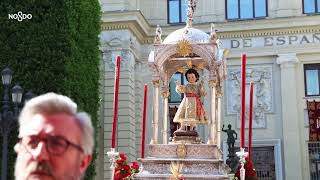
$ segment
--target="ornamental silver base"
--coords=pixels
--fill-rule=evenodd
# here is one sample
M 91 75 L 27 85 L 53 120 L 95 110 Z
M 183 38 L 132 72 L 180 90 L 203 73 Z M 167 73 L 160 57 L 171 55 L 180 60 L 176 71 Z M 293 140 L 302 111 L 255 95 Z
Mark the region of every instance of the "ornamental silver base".
M 173 141 L 168 143 L 173 144 L 189 144 L 187 143 L 192 144 L 201 144 L 201 138 L 196 136 L 174 136 L 172 140 Z
M 229 179 L 228 174 L 231 169 L 227 165 L 223 163 L 221 150 L 215 145 L 201 144 L 156 144 L 152 145 L 148 145 L 148 157 L 143 159 L 138 159 L 143 165 L 143 169 L 140 173 L 135 176 L 135 180 L 141 180 L 170 179 L 172 176 L 172 171 L 171 167 L 173 163 L 178 163 L 182 165 L 182 168 L 180 169 L 180 173 L 182 177 L 188 180 L 195 179 L 204 179 L 225 180 Z

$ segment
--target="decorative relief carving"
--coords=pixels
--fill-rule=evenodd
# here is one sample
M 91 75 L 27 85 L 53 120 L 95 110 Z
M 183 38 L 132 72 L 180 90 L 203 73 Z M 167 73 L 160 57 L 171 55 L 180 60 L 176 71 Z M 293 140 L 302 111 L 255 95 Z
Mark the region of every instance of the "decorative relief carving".
M 185 39 L 181 40 L 180 40 L 177 45 L 177 54 L 178 52 L 179 56 L 183 56 L 184 57 L 189 56 L 192 52 L 192 47 L 189 41 Z
M 122 46 L 122 42 L 123 44 L 122 40 L 116 37 L 112 39 L 108 42 L 106 42 L 107 45 L 111 47 L 117 47 Z
M 107 51 L 102 52 L 103 60 L 107 66 L 105 67 L 112 70 L 114 70 L 116 61 L 116 56 L 120 55 L 121 58 L 120 65 L 121 70 L 126 69 L 133 69 L 135 64 L 135 59 L 133 55 L 129 50 L 113 51 L 109 51 L 105 50 Z
M 177 145 L 176 154 L 178 158 L 185 158 L 187 154 L 187 152 L 185 144 L 179 144 Z
M 113 63 L 113 69 L 114 67 L 114 63 L 112 61 L 112 52 L 110 51 L 102 51 L 102 58 L 104 63 L 108 65 L 108 67 L 111 67 Z
M 253 128 L 266 128 L 266 120 L 265 113 L 273 113 L 273 102 L 272 79 L 272 65 L 266 65 L 264 66 L 248 66 L 246 72 L 246 109 L 249 110 L 249 85 L 250 81 L 254 81 L 254 97 L 253 102 L 254 100 L 253 121 Z M 241 82 L 240 67 L 238 68 L 229 68 L 228 72 L 229 76 L 227 80 L 227 114 L 232 115 L 237 114 L 237 127 L 240 127 L 240 94 L 241 90 L 240 88 Z M 246 121 L 248 120 L 248 111 L 246 111 Z M 248 122 L 246 122 L 246 126 L 247 128 Z
M 130 70 L 134 68 L 135 60 L 134 55 L 130 52 L 132 51 L 126 50 L 122 50 L 121 53 L 121 68 L 124 69 L 130 69 Z
M 220 153 L 215 145 L 198 145 L 188 144 L 184 145 L 182 144 L 181 143 L 182 147 L 178 147 L 181 145 L 168 145 L 164 146 L 158 145 L 149 145 L 149 156 L 153 157 L 162 158 L 179 158 L 177 151 L 181 152 L 183 148 L 184 146 L 186 154 L 184 158 L 189 159 L 195 158 L 200 159 L 213 159 L 218 158 L 220 157 Z
M 201 172 L 200 176 L 209 175 L 221 175 L 226 174 L 230 172 L 230 167 L 228 170 L 228 167 L 222 163 L 207 163 L 195 162 L 198 160 L 190 160 L 190 162 L 184 162 L 183 165 L 182 174 L 185 175 L 197 175 Z M 171 174 L 170 168 L 170 164 L 168 164 L 162 163 L 164 164 L 155 163 L 147 162 L 149 163 L 144 163 L 144 171 L 145 171 L 151 174 Z

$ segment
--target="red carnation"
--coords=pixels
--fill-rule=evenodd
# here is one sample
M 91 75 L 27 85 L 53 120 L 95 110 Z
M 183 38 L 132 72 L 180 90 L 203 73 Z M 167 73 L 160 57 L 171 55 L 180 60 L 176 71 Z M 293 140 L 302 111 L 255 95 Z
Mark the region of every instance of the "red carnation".
M 117 172 L 114 176 L 114 179 L 117 180 L 123 180 L 121 179 L 125 178 L 122 174 L 118 173 Z
M 246 177 L 248 174 L 248 176 L 252 176 L 256 174 L 256 171 L 254 170 L 248 170 L 250 171 L 246 171 L 245 175 L 246 173 Z
M 120 171 L 122 168 L 122 166 L 119 166 L 115 167 L 115 172 Z
M 252 169 L 253 167 L 253 166 L 252 162 L 248 161 L 247 162 L 246 164 L 245 162 L 245 169 Z
M 120 153 L 119 156 L 122 160 L 126 161 L 127 159 L 125 155 L 125 154 Z
M 131 168 L 135 170 L 139 169 L 139 164 L 138 166 L 137 162 L 133 162 L 131 166 Z
M 129 165 L 125 165 L 124 167 L 123 165 L 123 169 L 126 171 L 129 171 L 130 170 L 130 166 Z
M 125 165 L 126 163 L 126 161 L 122 159 L 118 160 L 116 160 L 116 163 L 119 165 Z
M 127 163 L 127 159 L 125 155 L 126 154 L 119 154 L 119 155 L 116 159 L 115 172 L 114 179 L 117 180 L 121 180 L 129 178 L 131 179 L 133 175 L 134 174 L 139 172 L 139 166 L 137 162 L 133 162 L 130 167 Z

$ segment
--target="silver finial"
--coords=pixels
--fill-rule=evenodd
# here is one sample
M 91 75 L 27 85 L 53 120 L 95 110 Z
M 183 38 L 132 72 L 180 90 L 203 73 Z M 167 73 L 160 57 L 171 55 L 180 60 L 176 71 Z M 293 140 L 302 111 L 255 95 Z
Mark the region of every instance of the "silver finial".
M 196 4 L 198 0 L 186 0 L 187 2 L 187 16 L 186 27 L 188 28 L 192 27 L 193 17 L 196 7 Z
M 217 39 L 217 34 L 216 33 L 217 29 L 216 31 L 215 26 L 212 22 L 211 26 L 210 30 L 211 28 L 210 33 L 210 38 L 211 42 L 216 43 Z
M 162 32 L 162 30 L 160 26 L 158 24 L 156 30 L 156 35 L 154 41 L 155 44 L 161 44 L 162 42 L 161 36 Z

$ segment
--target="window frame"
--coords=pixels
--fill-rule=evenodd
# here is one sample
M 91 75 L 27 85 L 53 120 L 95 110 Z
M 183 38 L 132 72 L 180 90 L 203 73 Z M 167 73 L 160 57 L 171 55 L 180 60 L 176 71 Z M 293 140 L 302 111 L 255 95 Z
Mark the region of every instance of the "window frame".
M 305 0 L 302 0 L 302 6 L 303 14 L 310 15 L 320 14 L 320 12 L 318 8 L 318 0 L 315 0 L 315 5 L 314 3 L 315 8 L 315 12 L 310 13 L 306 13 L 305 10 Z
M 167 23 L 170 24 L 182 24 L 186 22 L 187 21 L 183 21 L 182 18 L 182 5 L 181 1 L 185 1 L 183 0 L 178 0 L 179 2 L 179 22 L 170 22 L 170 1 L 173 1 L 171 0 L 167 0 Z
M 304 87 L 305 91 L 305 97 L 309 97 L 320 96 L 320 63 L 317 63 L 313 64 L 304 64 L 303 69 L 304 67 L 304 83 L 305 89 Z M 319 84 L 318 82 L 319 90 L 319 94 L 313 95 L 308 95 L 307 92 L 307 82 L 306 71 L 308 70 L 318 70 L 318 74 Z
M 255 1 L 257 0 L 252 0 L 252 4 L 253 14 L 252 18 L 242 18 L 240 17 L 241 13 L 241 8 L 240 1 L 242 0 L 238 0 L 238 18 L 230 18 L 229 20 L 228 15 L 228 0 L 225 0 L 225 19 L 229 21 L 245 20 L 256 19 L 266 19 L 264 18 L 268 17 L 268 0 L 265 0 L 266 7 L 265 11 L 266 9 L 266 15 L 261 17 L 255 17 Z

